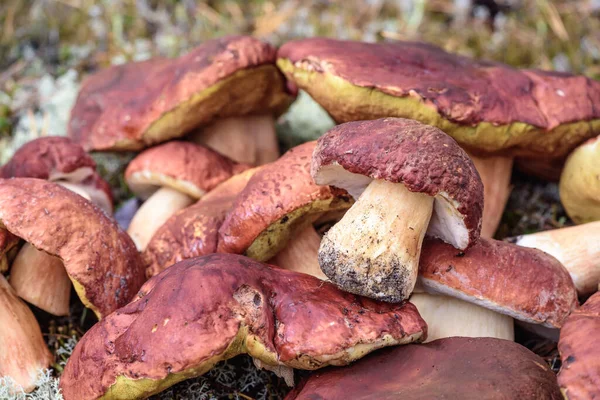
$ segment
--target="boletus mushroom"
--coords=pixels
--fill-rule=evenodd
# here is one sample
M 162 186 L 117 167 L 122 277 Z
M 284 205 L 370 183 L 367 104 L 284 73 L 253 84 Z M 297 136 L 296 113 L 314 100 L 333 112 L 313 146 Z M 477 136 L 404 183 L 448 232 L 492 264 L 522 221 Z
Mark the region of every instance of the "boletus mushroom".
M 269 44 L 248 36 L 230 36 L 207 41 L 188 53 L 175 59 L 157 59 L 111 67 L 91 76 L 85 81 L 71 114 L 68 135 L 88 150 L 140 150 L 151 145 L 178 138 L 198 127 L 206 127 L 202 142 L 237 161 L 258 164 L 274 160 L 279 154 L 272 116 L 284 112 L 295 96 L 287 91 L 284 78 L 275 65 L 276 49 Z
M 271 267 L 243 256 L 228 254 L 213 254 L 179 262 L 146 282 L 132 302 L 101 321 L 89 330 L 77 345 L 65 368 L 60 385 L 65 398 L 83 400 L 100 398 L 125 399 L 145 398 L 185 379 L 204 374 L 220 361 L 245 353 L 255 358 L 261 367 L 284 372 L 294 368 L 312 370 L 331 365 L 346 365 L 379 348 L 422 341 L 426 335 L 426 326 L 411 303 L 394 304 L 382 303 L 342 292 L 333 285 L 308 275 Z
M 429 44 L 410 42 L 364 43 L 321 38 L 309 38 L 287 42 L 278 50 L 277 63 L 288 79 L 307 92 L 328 111 L 337 123 L 391 117 L 411 118 L 439 128 L 451 136 L 471 154 L 480 172 L 486 190 L 482 237 L 491 237 L 499 223 L 510 189 L 509 185 L 513 157 L 519 156 L 531 159 L 561 159 L 580 143 L 600 133 L 600 108 L 594 105 L 600 103 L 600 82 L 586 77 L 554 72 L 515 69 L 504 64 L 475 60 L 449 53 Z
M 320 138 L 313 154 L 311 173 L 317 185 L 329 185 L 347 190 L 356 201 L 339 222 L 332 227 L 323 237 L 319 251 L 319 265 L 330 280 L 349 292 L 396 303 L 408 298 L 416 283 L 421 246 L 425 234 L 439 238 L 462 250 L 474 245 L 479 238 L 483 203 L 483 184 L 471 160 L 453 139 L 438 129 L 412 120 L 397 118 L 388 118 L 370 121 L 351 122 L 336 126 Z
M 172 141 L 144 151 L 131 161 L 125 172 L 125 179 L 129 187 L 137 196 L 145 201 L 134 216 L 128 228 L 128 232 L 136 244 L 139 250 L 143 251 L 158 228 L 164 224 L 174 213 L 192 204 L 218 185 L 230 177 L 247 169 L 247 165 L 239 164 L 224 156 L 203 146 L 188 142 Z
M 510 400 L 533 399 L 562 400 L 562 396 L 554 375 L 543 359 L 521 345 L 509 341 L 492 338 L 470 338 L 454 337 L 435 341 L 422 345 L 411 345 L 381 350 L 347 367 L 325 369 L 315 373 L 288 395 L 285 400 L 313 400 L 317 399 L 338 400 L 390 400 L 394 399 L 413 400 L 436 399 L 491 400 Z

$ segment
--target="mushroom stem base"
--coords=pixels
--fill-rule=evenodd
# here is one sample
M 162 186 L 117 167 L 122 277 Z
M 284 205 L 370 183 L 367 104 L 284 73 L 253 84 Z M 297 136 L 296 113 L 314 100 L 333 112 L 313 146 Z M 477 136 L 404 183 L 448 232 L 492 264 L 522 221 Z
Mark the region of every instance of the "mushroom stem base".
M 276 160 L 280 155 L 273 116 L 269 115 L 260 115 L 256 116 L 234 117 L 221 119 L 204 128 L 197 134 L 193 135 L 193 141 L 205 145 L 224 155 L 238 162 L 253 165 L 262 165 Z
M 318 261 L 318 253 L 321 237 L 316 231 L 312 225 L 309 225 L 292 238 L 285 248 L 278 253 L 278 254 L 268 262 L 286 269 L 311 275 L 323 280 L 328 280 L 327 276 L 321 271 Z
M 481 177 L 484 187 L 484 207 L 482 221 L 481 237 L 488 238 L 492 238 L 496 232 L 511 191 L 510 183 L 513 163 L 513 158 L 503 156 L 481 157 L 468 153 Z
M 329 230 L 322 240 L 319 252 L 319 263 L 323 272 L 337 285 L 349 292 L 389 302 L 399 302 L 408 298 L 413 290 L 416 282 L 422 242 L 433 211 L 433 197 L 420 193 L 411 192 L 402 185 L 374 179 L 367 187 L 355 203 L 338 223 Z
M 174 189 L 163 187 L 150 196 L 142 205 L 133 217 L 126 232 L 130 235 L 139 251 L 145 250 L 148 244 L 157 230 L 174 214 L 178 211 L 191 205 L 195 201 L 191 197 Z
M 461 336 L 466 337 L 491 337 L 514 341 L 514 320 L 510 317 L 464 301 L 447 296 L 435 295 L 424 293 L 414 293 L 409 300 L 416 306 L 423 319 L 427 322 L 428 328 L 427 342 L 442 338 Z
M 69 314 L 69 305 L 71 289 L 71 282 L 62 262 L 60 259 L 36 248 L 27 242 L 20 250 L 12 264 L 9 281 L 18 296 L 39 308 L 53 315 L 62 316 Z

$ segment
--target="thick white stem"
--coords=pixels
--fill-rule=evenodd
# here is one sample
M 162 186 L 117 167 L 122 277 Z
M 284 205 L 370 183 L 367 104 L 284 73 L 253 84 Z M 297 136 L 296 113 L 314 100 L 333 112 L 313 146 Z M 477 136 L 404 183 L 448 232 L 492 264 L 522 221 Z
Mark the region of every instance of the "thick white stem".
M 569 272 L 580 296 L 590 295 L 596 291 L 600 282 L 600 221 L 580 225 L 519 236 L 516 241 L 517 245 L 539 249 L 553 256 L 561 262 Z
M 27 392 L 33 390 L 40 370 L 48 368 L 52 361 L 52 357 L 43 338 L 39 325 L 29 307 L 21 300 L 17 296 L 4 277 L 0 274 L 0 377 L 9 376 Z
M 514 320 L 510 317 L 476 305 L 455 298 L 439 295 L 433 295 L 425 293 L 413 293 L 410 300 L 416 307 L 428 326 L 427 342 L 442 338 L 459 336 L 468 337 L 491 337 L 514 341 Z
M 165 187 L 158 190 L 144 202 L 132 219 L 127 231 L 136 245 L 139 251 L 143 251 L 146 247 L 156 231 L 174 214 L 178 211 L 191 205 L 195 200 L 188 196 L 174 189 Z
M 485 238 L 492 238 L 496 232 L 511 191 L 510 181 L 511 177 L 513 162 L 513 158 L 504 156 L 480 157 L 469 154 L 481 178 L 484 185 L 484 206 L 481 236 Z
M 69 314 L 69 305 L 71 289 L 71 282 L 61 260 L 43 251 L 37 250 L 33 245 L 26 243 L 18 253 L 11 267 L 9 282 L 19 297 L 41 309 L 53 315 L 62 316 Z
M 303 229 L 296 235 L 295 234 L 283 250 L 282 250 L 273 258 L 269 262 L 282 268 L 311 275 L 323 280 L 328 279 L 321 270 L 318 261 L 318 251 L 321 240 L 321 236 L 316 231 L 312 225 L 310 225 Z
M 385 301 L 396 302 L 401 301 L 409 297 L 415 285 L 422 242 L 432 214 L 433 206 L 433 198 L 425 194 L 411 192 L 402 185 L 374 179 L 367 187 L 355 203 L 338 223 L 331 228 L 323 238 L 319 251 L 319 261 L 322 271 L 334 282 L 346 291 Z
M 253 165 L 260 165 L 275 161 L 280 155 L 273 116 L 269 115 L 235 117 L 219 119 L 192 137 L 195 142 L 205 145 L 238 162 Z

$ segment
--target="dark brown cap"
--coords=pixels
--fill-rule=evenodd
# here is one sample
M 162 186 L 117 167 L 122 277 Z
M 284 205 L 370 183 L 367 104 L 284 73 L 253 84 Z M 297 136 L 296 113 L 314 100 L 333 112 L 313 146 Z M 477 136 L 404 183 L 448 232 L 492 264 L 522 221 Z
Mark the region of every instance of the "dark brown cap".
M 288 396 L 286 400 L 390 400 L 398 399 L 411 400 L 437 399 L 490 400 L 510 400 L 535 399 L 558 400 L 562 399 L 554 374 L 542 359 L 521 345 L 509 341 L 492 338 L 470 338 L 455 337 L 437 340 L 423 345 L 411 345 L 381 350 L 348 367 L 322 370 L 315 373 Z
M 153 144 L 180 137 L 197 126 L 206 124 L 217 118 L 272 112 L 276 114 L 283 112 L 294 98 L 286 91 L 284 79 L 274 64 L 276 50 L 269 44 L 247 36 L 229 36 L 205 42 L 190 52 L 174 60 L 158 59 L 110 67 L 90 77 L 85 81 L 71 114 L 68 135 L 87 150 L 138 150 Z
M 98 323 L 80 339 L 61 376 L 61 387 L 65 397 L 82 400 L 95 399 L 107 394 L 117 398 L 143 398 L 163 390 L 179 381 L 203 374 L 220 361 L 245 352 L 272 368 L 279 366 L 313 370 L 330 365 L 345 365 L 378 348 L 424 340 L 427 327 L 411 303 L 395 304 L 380 303 L 343 292 L 331 284 L 310 276 L 269 266 L 242 256 L 227 254 L 214 254 L 183 261 L 174 265 L 148 281 L 133 302 Z
M 402 117 L 414 119 L 438 127 L 456 139 L 462 146 L 481 153 L 502 153 L 540 157 L 562 157 L 578 144 L 600 132 L 600 82 L 585 77 L 562 73 L 531 70 L 518 70 L 503 64 L 475 60 L 449 53 L 431 45 L 411 42 L 365 43 L 319 38 L 311 38 L 287 42 L 278 51 L 278 65 L 287 78 L 306 91 L 333 116 L 338 123 L 387 117 Z

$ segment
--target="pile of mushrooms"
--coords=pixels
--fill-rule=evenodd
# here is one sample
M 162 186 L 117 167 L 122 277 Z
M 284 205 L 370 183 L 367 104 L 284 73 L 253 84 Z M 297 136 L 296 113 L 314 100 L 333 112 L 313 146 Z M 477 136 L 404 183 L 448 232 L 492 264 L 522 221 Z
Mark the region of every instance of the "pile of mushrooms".
M 183 380 L 203 375 L 221 361 L 247 353 L 258 367 L 277 373 L 292 388 L 288 399 L 419 399 L 440 398 L 497 399 L 588 399 L 600 396 L 599 328 L 600 244 L 600 183 L 598 166 L 600 121 L 600 84 L 580 76 L 512 68 L 450 54 L 427 44 L 397 42 L 374 44 L 324 39 L 303 39 L 284 44 L 280 49 L 249 36 L 232 36 L 206 42 L 177 59 L 157 59 L 111 67 L 87 77 L 72 111 L 67 138 L 49 137 L 26 143 L 0 171 L 0 376 L 12 377 L 26 392 L 34 389 L 37 372 L 53 363 L 36 318 L 39 314 L 67 315 L 77 300 L 96 314 L 98 322 L 79 340 L 59 379 L 65 400 L 148 398 Z M 509 195 L 513 160 L 540 174 L 549 166 L 562 168 L 560 197 L 575 226 L 500 240 L 492 239 Z M 315 141 L 300 144 L 281 155 L 273 122 L 293 101 L 299 87 L 311 95 L 339 123 Z M 138 151 L 122 177 L 135 196 L 144 201 L 124 232 L 113 219 L 112 193 L 87 151 Z M 540 336 L 557 343 L 563 365 L 557 377 L 543 359 L 515 341 L 515 325 L 529 336 Z M 69 299 L 72 287 L 80 299 Z M 316 371 L 296 375 L 294 369 Z

